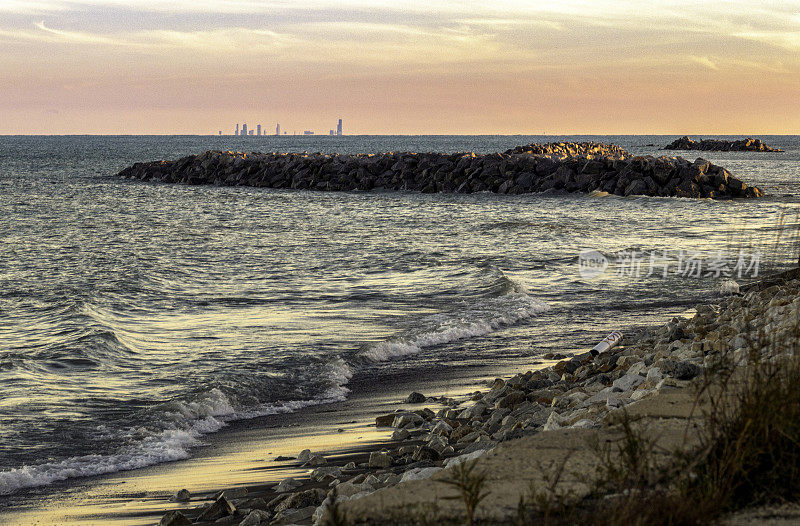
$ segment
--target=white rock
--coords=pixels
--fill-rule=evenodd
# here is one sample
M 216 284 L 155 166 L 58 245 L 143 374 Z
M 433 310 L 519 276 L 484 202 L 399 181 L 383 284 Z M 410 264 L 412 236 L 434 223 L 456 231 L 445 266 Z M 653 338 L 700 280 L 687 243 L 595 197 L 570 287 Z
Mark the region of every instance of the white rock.
M 612 387 L 619 389 L 624 392 L 629 391 L 636 387 L 645 381 L 644 377 L 638 374 L 626 374 L 626 375 L 616 380 L 612 383 Z
M 431 430 L 431 433 L 434 433 L 438 435 L 449 434 L 454 430 L 448 423 L 443 421 L 439 421 Z
M 436 467 L 429 467 L 427 468 L 415 468 L 408 471 L 403 474 L 401 478 L 400 482 L 407 482 L 412 480 L 416 480 L 427 479 L 434 475 L 437 472 L 442 470 L 442 468 Z
M 554 430 L 562 428 L 562 419 L 558 413 L 554 412 L 549 415 L 547 422 L 544 424 L 543 429 L 545 431 Z
M 248 514 L 246 518 L 239 523 L 239 526 L 256 526 L 262 524 L 268 524 L 271 518 L 271 514 L 265 511 L 261 510 L 253 510 Z
M 652 381 L 657 382 L 659 381 L 664 377 L 659 367 L 653 367 L 647 372 L 646 379 L 648 381 Z
M 302 484 L 290 476 L 289 478 L 284 479 L 277 485 L 273 487 L 273 491 L 280 493 L 288 492 L 302 485 Z
M 425 421 L 422 417 L 415 413 L 403 413 L 395 417 L 392 426 L 398 428 L 402 428 L 410 425 L 415 426 L 422 424 Z
M 485 454 L 489 450 L 480 449 L 482 450 L 477 450 L 470 453 L 447 459 L 443 462 L 446 467 L 456 466 L 463 463 L 476 459 Z
M 644 375 L 647 368 L 644 362 L 637 362 L 628 369 L 627 374 L 631 374 Z

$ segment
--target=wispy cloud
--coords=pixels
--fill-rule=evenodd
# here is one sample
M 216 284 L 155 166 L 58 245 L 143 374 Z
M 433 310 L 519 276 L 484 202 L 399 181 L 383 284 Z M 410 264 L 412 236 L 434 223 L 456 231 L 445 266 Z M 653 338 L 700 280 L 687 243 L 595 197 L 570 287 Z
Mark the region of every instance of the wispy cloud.
M 13 39 L 37 42 L 79 45 L 103 46 L 111 48 L 173 49 L 199 50 L 217 53 L 227 53 L 238 50 L 250 53 L 279 52 L 290 44 L 291 37 L 267 30 L 236 28 L 220 28 L 212 30 L 186 31 L 178 31 L 162 29 L 141 31 L 128 33 L 106 34 L 81 31 L 70 31 L 57 29 L 47 26 L 43 21 L 35 24 L 35 30 L 0 30 L 0 36 Z
M 712 70 L 719 70 L 717 63 L 713 60 L 706 56 L 689 56 L 690 61 L 705 67 Z
M 742 39 L 760 42 L 793 51 L 800 50 L 800 31 L 739 31 L 731 34 L 734 36 Z

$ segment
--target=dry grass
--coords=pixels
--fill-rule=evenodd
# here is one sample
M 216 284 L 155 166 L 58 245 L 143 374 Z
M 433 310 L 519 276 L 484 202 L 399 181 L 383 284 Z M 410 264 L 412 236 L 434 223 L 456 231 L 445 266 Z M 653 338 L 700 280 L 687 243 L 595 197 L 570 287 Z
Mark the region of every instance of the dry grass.
M 702 407 L 703 425 L 700 430 L 700 446 L 691 450 L 673 452 L 666 463 L 658 461 L 651 435 L 626 416 L 621 420 L 622 438 L 616 443 L 597 447 L 600 464 L 591 494 L 587 498 L 569 500 L 558 494 L 555 487 L 533 488 L 525 502 L 520 505 L 517 523 L 554 525 L 571 524 L 636 525 L 665 524 L 669 525 L 704 524 L 715 521 L 724 513 L 758 505 L 797 501 L 800 496 L 800 360 L 790 352 L 793 342 L 774 342 L 769 353 L 781 359 L 763 358 L 761 350 L 766 334 L 752 334 L 747 366 L 736 366 L 731 355 L 724 355 L 707 372 L 697 394 L 698 407 Z M 793 336 L 796 342 L 800 334 L 798 329 Z

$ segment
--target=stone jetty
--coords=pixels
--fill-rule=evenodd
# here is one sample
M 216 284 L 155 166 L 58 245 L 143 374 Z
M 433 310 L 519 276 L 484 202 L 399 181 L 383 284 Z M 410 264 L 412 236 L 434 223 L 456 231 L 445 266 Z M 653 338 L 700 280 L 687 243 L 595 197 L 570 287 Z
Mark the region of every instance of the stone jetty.
M 638 195 L 672 197 L 717 198 L 741 198 L 758 197 L 763 194 L 757 187 L 749 186 L 722 167 L 700 158 L 692 162 L 681 157 L 634 156 L 617 146 L 598 143 L 553 143 L 521 146 L 503 153 L 484 154 L 466 153 L 428 153 L 396 152 L 370 154 L 247 153 L 228 151 L 209 151 L 175 160 L 137 163 L 117 174 L 122 177 L 171 183 L 206 184 L 328 191 L 344 191 L 395 190 L 456 193 L 491 192 L 503 194 L 520 194 L 550 191 L 583 192 L 599 191 L 622 196 Z
M 740 151 L 763 152 L 782 152 L 783 150 L 770 147 L 759 139 L 749 138 L 734 141 L 710 139 L 695 141 L 687 136 L 683 136 L 663 148 L 666 150 L 686 150 L 709 151 Z

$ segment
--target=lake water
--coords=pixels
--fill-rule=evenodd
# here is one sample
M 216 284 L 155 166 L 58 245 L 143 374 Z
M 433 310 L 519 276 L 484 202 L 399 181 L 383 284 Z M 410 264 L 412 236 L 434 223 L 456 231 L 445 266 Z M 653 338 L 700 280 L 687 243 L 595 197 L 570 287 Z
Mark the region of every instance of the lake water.
M 361 152 L 395 151 L 494 152 L 533 142 L 588 139 L 616 143 L 635 153 L 671 154 L 657 149 L 676 137 L 631 136 L 599 137 L 468 136 L 426 137 L 185 137 L 0 137 L 0 494 L 20 494 L 55 482 L 186 458 L 208 433 L 221 432 L 230 421 L 291 411 L 347 397 L 353 389 L 390 381 L 396 375 L 434 375 L 449 368 L 525 366 L 546 351 L 586 349 L 610 330 L 658 323 L 733 286 L 753 278 L 756 261 L 762 274 L 796 265 L 800 167 L 800 136 L 761 137 L 786 153 L 681 153 L 690 159 L 701 155 L 768 193 L 764 199 L 727 201 L 561 194 L 508 196 L 491 194 L 337 193 L 147 183 L 116 178 L 115 173 L 133 162 L 173 158 L 206 150 Z M 577 263 L 583 249 L 596 249 L 610 260 L 607 270 L 597 277 L 582 276 Z M 689 264 L 700 265 L 701 277 L 677 272 L 678 260 L 694 274 Z

